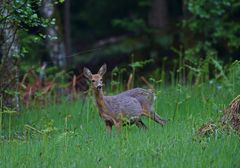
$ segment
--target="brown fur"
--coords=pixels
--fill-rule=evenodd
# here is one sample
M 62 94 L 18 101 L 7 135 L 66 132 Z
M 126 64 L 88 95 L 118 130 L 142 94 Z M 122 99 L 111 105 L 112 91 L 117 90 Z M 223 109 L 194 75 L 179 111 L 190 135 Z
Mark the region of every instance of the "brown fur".
M 150 118 L 156 122 L 162 125 L 166 124 L 166 120 L 161 119 L 157 114 L 153 112 L 152 108 L 153 100 L 153 93 L 148 90 L 140 88 L 136 88 L 131 90 L 126 91 L 114 96 L 104 96 L 102 88 L 102 77 L 106 71 L 106 65 L 103 65 L 100 69 L 97 74 L 92 74 L 90 70 L 84 67 L 84 74 L 88 79 L 92 81 L 92 86 L 94 93 L 96 101 L 97 106 L 99 110 L 100 117 L 105 121 L 106 128 L 110 133 L 114 124 L 119 132 L 123 124 L 136 124 L 140 128 L 147 128 L 140 118 L 142 115 L 146 116 Z

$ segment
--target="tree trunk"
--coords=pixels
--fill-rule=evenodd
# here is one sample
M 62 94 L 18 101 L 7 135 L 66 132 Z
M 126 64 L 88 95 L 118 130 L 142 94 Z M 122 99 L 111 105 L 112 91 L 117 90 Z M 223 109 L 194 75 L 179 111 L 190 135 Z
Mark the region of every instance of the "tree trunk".
M 163 32 L 167 31 L 169 23 L 168 6 L 167 0 L 153 0 L 151 9 L 149 13 L 148 19 L 149 21 L 149 25 L 153 27 L 158 28 Z
M 16 26 L 7 19 L 2 23 L 1 24 L 2 42 L 2 61 L 4 61 L 6 59 L 16 57 L 16 58 L 19 57 L 19 47 L 17 35 L 17 30 Z M 8 14 L 8 12 L 6 8 L 3 13 L 3 16 L 7 16 Z
M 66 60 L 65 47 L 63 41 L 60 36 L 59 26 L 56 24 L 52 25 L 50 25 L 46 28 L 47 44 L 47 48 L 50 56 L 53 62 L 53 64 L 59 67 L 64 68 L 66 65 Z M 50 20 L 52 19 L 55 11 L 54 10 L 53 0 L 43 0 L 42 3 L 42 7 L 41 12 L 42 10 L 42 15 Z
M 7 17 L 9 13 L 7 9 L 6 8 L 2 10 L 1 10 L 0 14 L 4 17 L 6 17 L 7 18 L 6 19 L 2 21 L 0 26 L 1 38 L 1 42 L 0 44 L 2 57 L 0 61 L 0 71 L 1 75 L 0 82 L 0 87 L 1 85 L 0 92 L 1 96 L 3 99 L 3 106 L 6 106 L 11 108 L 15 108 L 16 112 L 20 110 L 19 99 L 18 89 L 19 81 L 19 72 L 18 67 L 15 62 L 19 58 L 20 50 L 17 34 L 17 28 Z
M 71 28 L 70 17 L 71 19 L 70 14 L 70 4 L 71 0 L 65 0 L 64 7 L 64 35 L 65 39 L 66 53 L 67 61 L 68 65 L 71 65 L 72 61 L 71 56 L 72 49 L 71 48 Z

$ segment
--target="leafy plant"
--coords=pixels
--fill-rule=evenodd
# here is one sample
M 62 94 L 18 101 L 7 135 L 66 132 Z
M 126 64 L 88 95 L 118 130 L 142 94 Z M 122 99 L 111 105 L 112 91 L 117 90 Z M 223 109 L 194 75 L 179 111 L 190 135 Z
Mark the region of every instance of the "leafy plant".
M 213 53 L 217 56 L 226 56 L 224 54 L 230 55 L 236 51 L 240 48 L 240 34 L 239 36 L 240 28 L 240 24 L 238 14 L 239 9 L 240 11 L 240 5 L 238 0 L 202 0 L 186 0 L 185 3 L 189 12 L 191 13 L 189 18 L 182 21 L 183 28 L 189 29 L 187 38 L 192 37 L 188 35 L 192 33 L 194 39 L 190 40 L 192 43 L 185 44 L 187 48 L 185 54 L 191 57 L 206 57 Z M 223 48 L 220 51 L 219 48 Z

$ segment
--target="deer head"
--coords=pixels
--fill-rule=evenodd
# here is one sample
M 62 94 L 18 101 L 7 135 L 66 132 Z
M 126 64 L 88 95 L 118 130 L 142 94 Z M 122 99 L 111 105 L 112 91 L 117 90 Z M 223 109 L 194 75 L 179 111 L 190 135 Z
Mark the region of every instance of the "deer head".
M 83 72 L 84 76 L 92 82 L 92 86 L 94 90 L 101 90 L 103 85 L 102 81 L 103 75 L 106 73 L 107 67 L 105 63 L 104 65 L 102 65 L 97 74 L 92 74 L 90 70 L 88 68 L 84 67 Z

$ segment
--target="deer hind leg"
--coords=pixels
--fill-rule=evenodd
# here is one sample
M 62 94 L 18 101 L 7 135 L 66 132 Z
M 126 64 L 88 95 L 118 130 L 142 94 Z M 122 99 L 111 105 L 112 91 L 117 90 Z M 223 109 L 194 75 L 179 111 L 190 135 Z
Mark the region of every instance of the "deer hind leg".
M 157 123 L 163 126 L 164 125 L 167 123 L 167 120 L 162 119 L 158 114 L 154 112 L 149 108 L 143 108 L 143 115 L 144 115 L 150 118 L 156 122 Z
M 141 119 L 137 121 L 136 120 L 136 124 L 138 128 L 143 129 L 147 129 L 147 127 L 143 122 Z
M 156 122 L 162 125 L 162 126 L 166 124 L 167 122 L 167 120 L 161 118 L 158 114 L 154 112 L 150 112 L 150 118 Z

